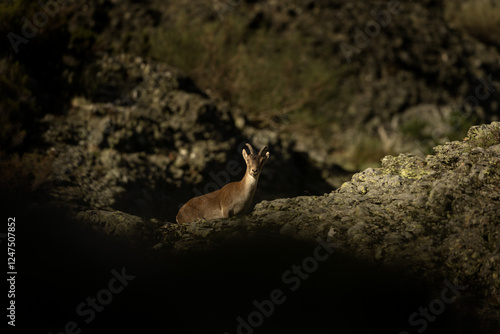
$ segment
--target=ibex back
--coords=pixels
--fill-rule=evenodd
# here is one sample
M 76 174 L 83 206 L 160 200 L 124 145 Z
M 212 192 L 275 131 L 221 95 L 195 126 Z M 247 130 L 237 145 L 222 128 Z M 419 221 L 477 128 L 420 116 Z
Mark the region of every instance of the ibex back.
M 247 143 L 249 150 L 249 155 L 244 148 L 242 154 L 247 166 L 245 174 L 241 181 L 229 183 L 222 188 L 213 192 L 197 197 L 190 199 L 179 211 L 176 218 L 177 223 L 182 223 L 191 222 L 201 218 L 212 219 L 227 217 L 248 213 L 252 207 L 252 203 L 260 174 L 264 165 L 270 156 L 266 145 L 256 155 L 251 145 Z

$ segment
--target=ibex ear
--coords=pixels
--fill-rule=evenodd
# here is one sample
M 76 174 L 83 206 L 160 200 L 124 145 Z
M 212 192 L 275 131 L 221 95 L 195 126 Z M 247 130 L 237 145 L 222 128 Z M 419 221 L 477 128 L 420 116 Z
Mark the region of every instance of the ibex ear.
M 266 163 L 270 156 L 270 153 L 268 152 L 262 157 L 261 158 L 261 162 L 262 164 Z
M 242 155 L 245 160 L 246 161 L 248 157 L 248 155 L 245 149 L 242 150 Z

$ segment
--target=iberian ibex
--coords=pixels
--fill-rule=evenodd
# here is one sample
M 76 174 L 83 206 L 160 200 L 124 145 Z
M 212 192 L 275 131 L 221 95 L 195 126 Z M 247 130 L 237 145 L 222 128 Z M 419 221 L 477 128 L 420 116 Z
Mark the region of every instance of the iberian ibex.
M 182 206 L 177 215 L 176 219 L 177 223 L 182 223 L 191 222 L 201 218 L 210 219 L 229 217 L 247 213 L 251 210 L 253 198 L 256 190 L 259 177 L 263 167 L 270 155 L 267 146 L 262 147 L 258 154 L 255 153 L 251 145 L 247 143 L 249 150 L 249 155 L 244 148 L 242 154 L 247 166 L 245 174 L 241 181 L 237 182 L 232 182 L 217 190 L 201 196 L 190 199 L 187 203 Z

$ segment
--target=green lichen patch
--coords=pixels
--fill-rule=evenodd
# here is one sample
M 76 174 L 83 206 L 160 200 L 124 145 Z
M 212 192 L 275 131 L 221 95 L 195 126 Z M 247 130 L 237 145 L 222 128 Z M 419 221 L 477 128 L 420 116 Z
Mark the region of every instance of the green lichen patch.
M 422 177 L 431 173 L 431 171 L 426 167 L 427 163 L 423 158 L 410 154 L 401 154 L 398 156 L 387 156 L 382 159 L 382 172 L 385 174 L 398 175 L 404 178 L 417 179 Z
M 494 122 L 489 125 L 485 124 L 471 127 L 468 132 L 466 139 L 471 147 L 476 147 L 487 148 L 496 144 L 500 144 L 500 122 Z

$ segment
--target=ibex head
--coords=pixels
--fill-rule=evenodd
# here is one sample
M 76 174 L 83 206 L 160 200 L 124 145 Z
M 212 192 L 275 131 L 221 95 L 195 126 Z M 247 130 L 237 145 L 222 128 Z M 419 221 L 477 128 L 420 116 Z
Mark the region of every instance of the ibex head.
M 245 149 L 242 150 L 242 154 L 244 158 L 247 165 L 247 172 L 251 177 L 257 178 L 260 174 L 264 165 L 270 156 L 267 146 L 262 147 L 258 154 L 256 155 L 251 144 L 246 144 L 249 149 L 250 154 L 247 154 Z

